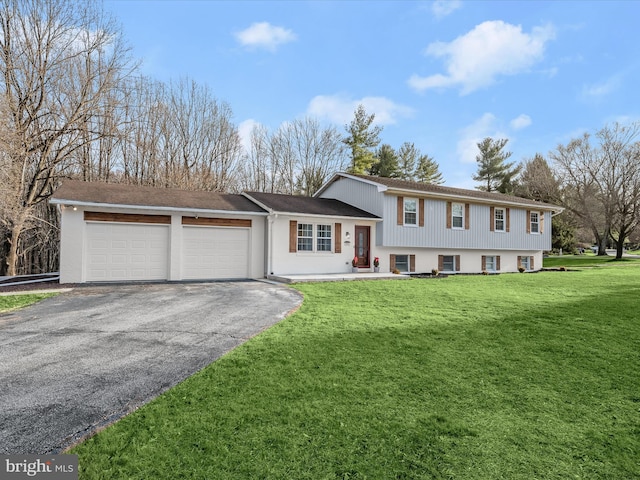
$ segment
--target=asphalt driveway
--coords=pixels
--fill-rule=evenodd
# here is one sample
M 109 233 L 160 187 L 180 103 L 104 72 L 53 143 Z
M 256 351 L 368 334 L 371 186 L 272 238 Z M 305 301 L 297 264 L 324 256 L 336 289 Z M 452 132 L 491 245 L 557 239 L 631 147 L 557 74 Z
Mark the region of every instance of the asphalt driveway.
M 84 437 L 109 424 L 157 396 L 251 337 L 280 320 L 301 303 L 302 297 L 292 289 L 261 282 L 225 282 L 217 283 L 121 285 L 80 287 L 13 313 L 0 314 L 0 454 L 33 454 L 58 453 Z

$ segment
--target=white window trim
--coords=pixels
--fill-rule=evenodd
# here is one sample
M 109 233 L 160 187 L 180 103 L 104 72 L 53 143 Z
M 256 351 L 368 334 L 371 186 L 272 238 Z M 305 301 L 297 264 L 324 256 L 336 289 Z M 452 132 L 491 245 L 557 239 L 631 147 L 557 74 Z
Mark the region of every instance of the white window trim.
M 334 245 L 334 228 L 333 224 L 327 223 L 319 223 L 314 225 L 314 244 L 315 250 L 319 253 L 333 253 Z M 330 230 L 330 234 L 329 237 L 320 237 L 318 233 L 321 226 L 328 226 Z M 322 250 L 318 249 L 318 244 L 320 239 L 329 241 L 329 250 Z
M 457 268 L 456 261 L 456 255 L 443 255 L 443 269 L 443 273 L 452 274 L 453 274 L 457 273 L 456 266 Z M 444 259 L 446 257 L 452 257 L 452 263 L 453 269 L 451 270 L 446 270 L 444 267 L 445 260 Z
M 419 203 L 417 198 L 409 197 L 405 197 L 403 200 L 403 226 L 410 227 L 418 227 L 419 220 Z M 406 201 L 411 201 L 415 202 L 415 223 L 406 223 Z M 412 213 L 414 212 L 409 212 Z
M 541 234 L 540 233 L 540 228 L 541 212 L 535 211 L 530 211 L 529 220 L 528 218 L 529 224 L 529 230 L 530 234 L 537 235 Z M 537 225 L 537 231 L 534 232 L 533 229 L 534 222 L 532 221 L 532 217 L 534 214 L 537 215 L 537 222 L 534 223 Z
M 465 203 L 453 202 L 451 204 L 451 227 L 452 229 L 463 230 L 465 229 Z M 454 225 L 454 218 L 456 218 L 454 215 L 454 210 L 456 205 L 462 206 L 461 207 L 461 226 L 458 226 L 460 227 Z
M 334 240 L 335 236 L 335 227 L 333 223 L 317 222 L 319 223 L 307 222 L 298 222 L 298 227 L 296 231 L 297 236 L 296 241 L 301 238 L 312 238 L 312 250 L 303 250 L 297 249 L 296 253 L 301 254 L 334 254 L 335 244 Z M 300 225 L 312 225 L 312 233 L 311 237 L 300 237 L 299 234 Z M 318 226 L 330 226 L 331 230 L 331 237 L 318 237 Z M 318 250 L 318 238 L 329 239 L 331 247 L 330 250 Z M 296 243 L 296 247 L 300 244 Z
M 494 230 L 495 232 L 504 233 L 506 232 L 506 208 L 499 207 L 495 207 L 494 210 L 494 216 L 493 220 L 494 224 Z M 501 229 L 498 228 L 497 223 L 498 222 L 497 215 L 500 210 L 502 213 L 502 218 L 503 228 Z
M 411 259 L 409 254 L 397 254 L 395 255 L 396 261 L 396 267 L 397 269 L 398 262 L 398 257 L 406 257 L 407 263 L 406 261 L 407 269 L 404 271 L 398 269 L 401 273 L 410 273 L 411 267 Z
M 498 272 L 497 268 L 497 256 L 495 255 L 486 255 L 485 258 L 485 266 L 487 271 L 490 272 Z M 487 265 L 489 257 L 493 259 L 493 267 L 491 270 Z
M 520 266 L 524 268 L 526 272 L 527 271 L 531 271 L 531 269 L 530 256 L 520 256 Z M 525 268 L 525 264 L 526 262 L 526 266 Z

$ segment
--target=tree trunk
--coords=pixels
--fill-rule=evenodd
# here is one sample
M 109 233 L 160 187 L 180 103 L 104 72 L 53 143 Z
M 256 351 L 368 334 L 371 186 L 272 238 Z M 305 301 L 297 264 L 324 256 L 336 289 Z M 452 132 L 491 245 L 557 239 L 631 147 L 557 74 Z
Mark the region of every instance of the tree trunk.
M 28 210 L 25 210 L 20 213 L 10 229 L 8 241 L 9 241 L 9 249 L 6 261 L 7 271 L 7 276 L 13 276 L 17 275 L 18 255 L 18 248 L 20 236 L 24 229 L 26 219 L 28 214 Z

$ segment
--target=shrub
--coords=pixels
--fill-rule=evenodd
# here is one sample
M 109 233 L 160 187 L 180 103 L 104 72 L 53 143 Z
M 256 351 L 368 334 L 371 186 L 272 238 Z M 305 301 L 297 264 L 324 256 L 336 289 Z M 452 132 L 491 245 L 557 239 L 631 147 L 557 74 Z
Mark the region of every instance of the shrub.
M 518 266 L 518 271 L 521 273 L 523 273 L 527 270 L 524 267 L 520 266 L 519 268 Z
M 438 269 L 434 269 L 436 268 L 432 269 L 431 274 L 433 276 L 438 276 L 439 274 L 439 273 Z

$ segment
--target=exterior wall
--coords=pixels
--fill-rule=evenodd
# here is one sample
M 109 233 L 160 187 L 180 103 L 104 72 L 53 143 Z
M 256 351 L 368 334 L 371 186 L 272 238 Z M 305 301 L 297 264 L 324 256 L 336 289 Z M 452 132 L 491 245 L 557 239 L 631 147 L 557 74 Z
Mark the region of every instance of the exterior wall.
M 397 195 L 384 195 L 384 207 L 382 227 L 383 246 L 413 247 L 411 246 L 435 248 L 519 250 L 526 251 L 551 249 L 551 212 L 544 212 L 544 228 L 541 234 L 527 233 L 527 208 L 510 206 L 510 225 L 509 232 L 490 232 L 490 204 L 478 204 L 462 201 L 458 203 L 470 203 L 469 229 L 459 229 L 447 228 L 447 200 L 424 198 L 425 218 L 424 227 L 397 225 Z
M 83 217 L 83 210 L 78 208 L 75 212 L 72 208 L 61 208 L 61 215 L 60 248 L 60 283 L 79 283 L 83 282 L 84 239 L 84 233 L 85 223 Z
M 518 256 L 534 256 L 533 270 L 538 270 L 542 267 L 543 255 L 541 251 L 512 250 L 484 250 L 450 249 L 413 248 L 399 247 L 377 247 L 374 253 L 380 260 L 380 272 L 390 272 L 390 255 L 415 255 L 415 273 L 429 273 L 434 269 L 438 269 L 439 263 L 438 255 L 460 255 L 460 271 L 455 273 L 467 274 L 474 273 L 482 273 L 482 256 L 494 255 L 500 257 L 500 269 L 497 273 L 518 272 Z
M 322 198 L 328 198 L 337 199 L 361 209 L 382 218 L 383 212 L 384 200 L 382 194 L 378 192 L 377 187 L 368 183 L 357 181 L 343 177 L 339 177 L 337 181 L 331 183 L 321 195 Z
M 354 256 L 354 225 L 361 225 L 370 226 L 371 242 L 371 263 L 373 262 L 374 242 L 376 227 L 376 222 L 351 219 L 322 217 L 318 216 L 298 216 L 277 214 L 269 217 L 268 235 L 271 239 L 266 243 L 269 247 L 267 255 L 268 273 L 272 275 L 303 274 L 342 273 L 351 272 L 351 261 Z M 320 224 L 333 224 L 332 235 L 332 252 L 289 252 L 289 229 L 291 220 L 301 223 Z M 341 253 L 335 253 L 335 223 L 341 223 Z M 351 237 L 347 241 L 347 234 Z
M 86 223 L 84 219 L 84 211 L 115 213 L 150 214 L 167 215 L 166 211 L 157 211 L 144 209 L 124 209 L 89 207 L 91 208 L 77 207 L 77 211 L 72 208 L 66 207 L 61 209 L 61 241 L 60 264 L 60 283 L 81 283 L 86 282 L 84 268 L 86 257 Z M 232 212 L 227 214 L 198 214 L 203 218 L 209 217 L 222 218 L 243 218 L 252 220 L 249 254 L 249 262 L 250 278 L 265 278 L 265 254 L 264 250 L 265 226 L 265 217 L 258 215 L 242 215 Z M 170 234 L 169 269 L 168 280 L 181 280 L 182 270 L 181 260 L 182 240 L 182 216 L 195 216 L 194 212 L 172 212 L 171 217 Z

